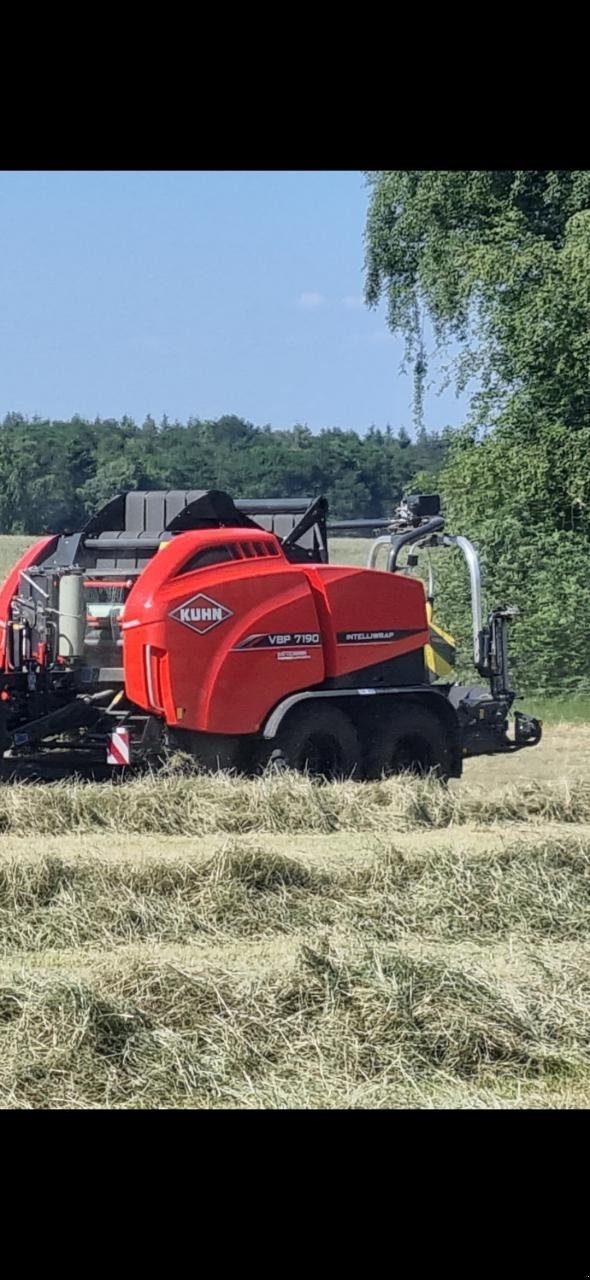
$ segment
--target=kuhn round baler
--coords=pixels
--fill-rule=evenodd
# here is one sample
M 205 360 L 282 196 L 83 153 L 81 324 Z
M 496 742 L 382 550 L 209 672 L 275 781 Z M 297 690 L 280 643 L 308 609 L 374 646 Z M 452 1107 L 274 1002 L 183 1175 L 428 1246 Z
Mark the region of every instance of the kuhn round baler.
M 205 765 L 255 770 L 271 759 L 326 776 L 374 777 L 401 770 L 434 771 L 443 778 L 460 777 L 464 756 L 533 746 L 541 736 L 540 722 L 516 712 L 510 737 L 508 719 L 515 695 L 507 685 L 506 630 L 514 611 L 496 608 L 482 626 L 478 555 L 466 539 L 445 534 L 438 497 L 420 494 L 406 499 L 393 518 L 327 524 L 326 500 L 234 500 L 220 491 L 168 491 L 118 494 L 78 532 L 41 538 L 18 562 L 0 592 L 0 745 L 5 757 L 76 770 L 107 764 L 118 770 L 161 759 L 169 747 L 186 750 Z M 454 680 L 454 641 L 432 621 L 433 584 L 411 574 L 421 551 L 457 545 L 466 558 L 471 584 L 475 667 L 489 687 L 468 687 Z M 367 568 L 329 564 L 328 533 L 361 525 L 385 530 L 372 544 Z

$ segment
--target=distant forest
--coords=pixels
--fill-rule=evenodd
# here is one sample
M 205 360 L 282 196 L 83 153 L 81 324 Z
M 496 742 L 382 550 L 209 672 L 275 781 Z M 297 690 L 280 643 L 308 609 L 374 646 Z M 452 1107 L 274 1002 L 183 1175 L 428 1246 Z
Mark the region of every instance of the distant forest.
M 313 433 L 301 424 L 284 431 L 256 425 L 231 414 L 215 420 L 190 419 L 186 424 L 164 418 L 158 424 L 149 415 L 141 425 L 127 417 L 89 421 L 77 416 L 65 421 L 33 418 L 10 412 L 0 424 L 0 532 L 33 534 L 79 528 L 86 518 L 118 492 L 131 489 L 218 488 L 238 497 L 304 496 L 326 495 L 332 517 L 358 517 L 387 514 L 418 472 L 436 476 L 446 456 L 452 433 L 430 434 L 422 430 L 413 440 L 404 428 L 369 429 L 365 434 L 332 428 Z

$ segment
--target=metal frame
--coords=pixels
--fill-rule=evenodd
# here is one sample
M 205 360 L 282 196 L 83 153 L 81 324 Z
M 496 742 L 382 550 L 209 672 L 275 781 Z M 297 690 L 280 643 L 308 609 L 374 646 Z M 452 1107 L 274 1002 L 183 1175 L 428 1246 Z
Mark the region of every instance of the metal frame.
M 381 547 L 389 547 L 387 559 L 387 572 L 396 572 L 398 555 L 403 546 L 418 545 L 435 536 L 440 545 L 458 547 L 462 553 L 467 565 L 470 582 L 474 665 L 478 667 L 480 659 L 480 640 L 482 629 L 482 590 L 480 562 L 475 548 L 469 539 L 461 535 L 451 535 L 439 532 L 442 527 L 442 519 L 437 518 L 422 525 L 399 534 L 394 533 L 377 537 L 372 544 L 367 561 L 367 568 L 375 569 Z M 428 596 L 432 599 L 434 588 L 434 577 L 432 565 L 429 557 L 429 573 Z
M 295 693 L 282 700 L 274 709 L 266 720 L 263 732 L 264 739 L 272 739 L 276 736 L 282 722 L 293 706 L 303 701 L 331 698 L 380 696 L 387 695 L 414 694 L 418 693 L 445 697 L 445 689 L 441 686 L 419 684 L 399 686 L 320 690 L 308 690 Z
M 445 535 L 443 539 L 444 545 L 456 545 L 462 552 L 468 568 L 470 580 L 474 665 L 478 666 L 480 659 L 480 638 L 482 630 L 482 595 L 480 562 L 475 548 L 469 539 L 461 535 Z

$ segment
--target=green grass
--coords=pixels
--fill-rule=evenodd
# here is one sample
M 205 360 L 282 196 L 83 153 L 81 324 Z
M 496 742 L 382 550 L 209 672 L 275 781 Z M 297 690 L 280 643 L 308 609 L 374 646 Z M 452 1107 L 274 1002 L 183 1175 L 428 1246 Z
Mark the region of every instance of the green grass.
M 580 725 L 590 723 L 590 695 L 580 695 L 545 697 L 524 696 L 517 701 L 516 705 L 528 714 L 538 717 L 547 725 L 560 724 Z
M 359 566 L 366 566 L 369 552 L 373 539 L 364 537 L 336 537 L 329 540 L 330 561 L 340 564 L 349 564 Z
M 36 541 L 37 537 L 26 535 L 0 535 L 0 583 L 4 580 L 17 560 L 22 556 L 26 549 Z

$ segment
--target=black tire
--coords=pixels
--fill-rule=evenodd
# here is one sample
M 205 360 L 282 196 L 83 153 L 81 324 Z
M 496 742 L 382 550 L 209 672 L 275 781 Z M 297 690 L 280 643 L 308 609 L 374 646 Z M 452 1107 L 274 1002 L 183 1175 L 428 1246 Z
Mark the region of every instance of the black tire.
M 342 778 L 359 775 L 360 747 L 357 733 L 348 716 L 338 708 L 326 706 L 319 702 L 296 710 L 289 715 L 281 728 L 270 757 L 271 763 L 283 767 L 307 772 L 313 776 L 327 778 Z
M 397 706 L 391 720 L 384 717 L 374 730 L 375 737 L 368 747 L 365 758 L 365 774 L 367 778 L 374 779 L 406 772 L 421 776 L 432 773 L 442 781 L 448 781 L 452 774 L 452 748 L 448 732 L 435 714 L 422 707 L 414 705 Z

